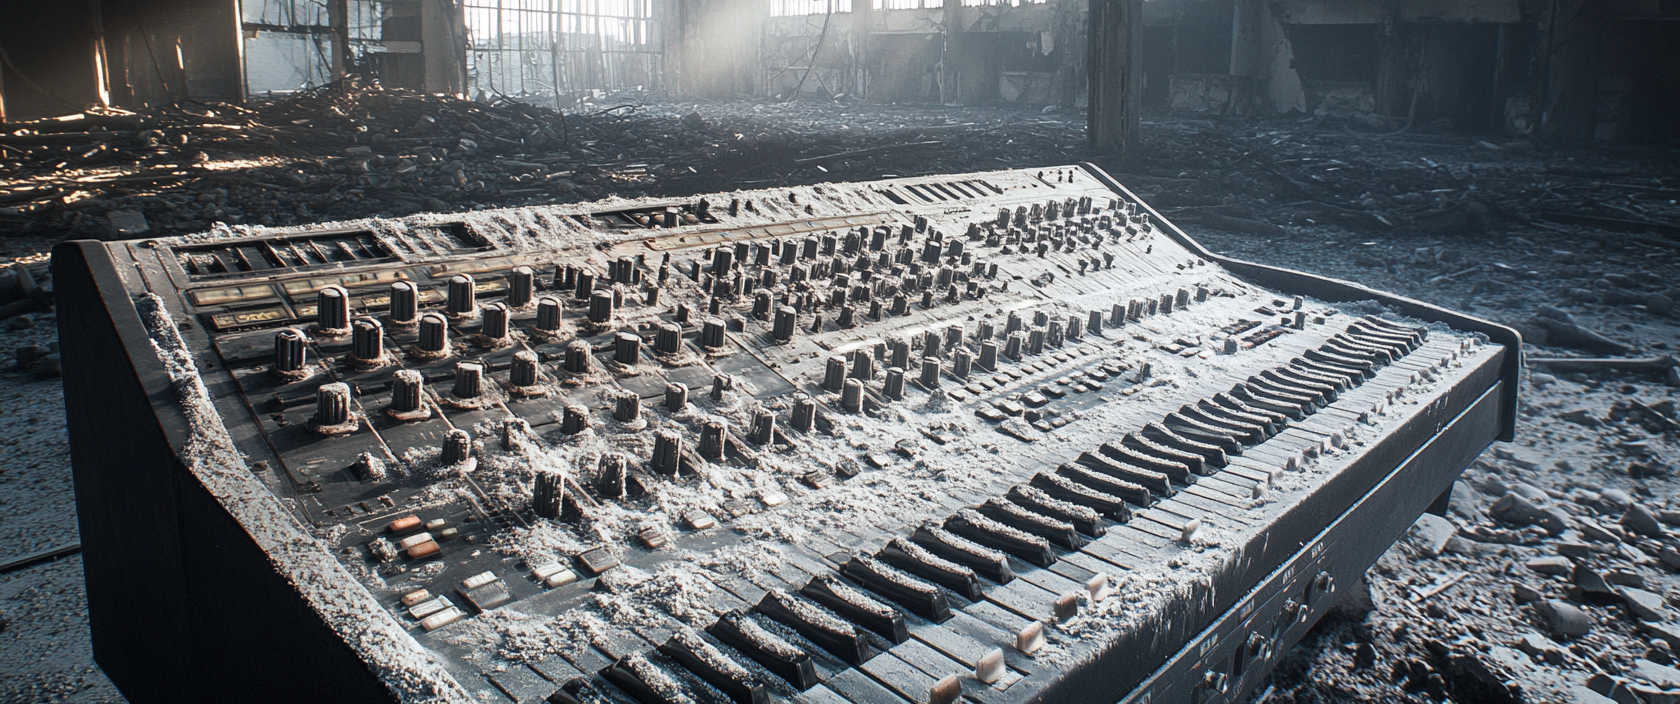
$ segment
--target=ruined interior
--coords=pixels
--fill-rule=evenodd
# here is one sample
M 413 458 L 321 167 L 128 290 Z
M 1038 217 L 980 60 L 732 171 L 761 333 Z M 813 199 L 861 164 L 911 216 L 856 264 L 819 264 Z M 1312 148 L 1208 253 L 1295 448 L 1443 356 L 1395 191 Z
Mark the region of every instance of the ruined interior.
M 68 0 L 0 0 L 0 624 L 0 702 L 254 701 L 784 701 L 1665 702 L 1680 698 L 1679 328 L 1680 324 L 1680 3 L 1630 0 Z M 971 589 L 921 580 L 957 616 L 945 622 L 859 571 L 917 563 L 931 529 L 1005 514 L 1022 506 L 1059 517 L 1044 564 L 996 547 L 1007 580 L 975 567 Z M 842 607 L 896 613 L 907 640 L 859 625 L 855 663 L 799 626 L 856 615 Z M 412 286 L 448 343 L 398 319 L 395 294 L 310 284 L 326 270 Z M 1303 431 L 1349 417 L 1310 452 L 1232 440 L 1258 416 Z M 1123 507 L 1062 478 L 1109 487 L 1124 454 L 1161 488 Z M 1302 560 L 1356 553 L 1346 535 L 1380 543 L 1319 596 Z M 1206 418 L 1189 412 L 1229 374 L 1270 389 Z M 812 653 L 815 672 L 775 670 L 741 631 Z M 395 368 L 417 371 L 437 400 L 400 411 Z M 1379 360 L 1358 384 L 1325 378 L 1356 351 Z M 1307 389 L 1324 396 L 1298 419 L 1260 412 Z M 1258 629 L 1247 605 L 1268 618 L 1285 595 L 1298 628 Z M 155 453 L 188 469 L 165 485 L 142 472 Z M 111 457 L 134 463 L 123 484 L 92 481 Z M 327 321 L 329 288 L 353 295 L 340 326 Z M 284 371 L 278 336 L 297 330 L 299 367 Z M 225 422 L 226 446 L 200 425 L 200 400 Z M 389 343 L 364 359 L 359 314 Z M 272 659 L 240 633 L 308 652 Z M 968 622 L 960 648 L 927 634 Z M 341 379 L 352 410 L 326 419 Z M 1100 552 L 1124 533 L 1141 546 Z

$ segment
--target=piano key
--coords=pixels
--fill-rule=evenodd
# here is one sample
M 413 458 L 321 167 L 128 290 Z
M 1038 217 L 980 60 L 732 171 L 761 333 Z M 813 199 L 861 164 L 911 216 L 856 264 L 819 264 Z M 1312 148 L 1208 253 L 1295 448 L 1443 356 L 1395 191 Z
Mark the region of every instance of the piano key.
M 904 607 L 912 613 L 937 622 L 950 618 L 950 609 L 944 592 L 932 583 L 915 577 L 863 553 L 856 553 L 844 567 L 844 573 L 847 577 L 857 581 L 866 588 Z
M 892 691 L 867 674 L 855 669 L 847 669 L 824 681 L 824 685 L 854 704 L 903 704 L 910 701 Z
M 803 704 L 850 704 L 849 700 L 823 685 L 818 684 L 798 695 L 794 700 Z
M 769 698 L 768 690 L 762 683 L 756 682 L 750 672 L 701 636 L 699 632 L 686 627 L 676 631 L 672 638 L 660 647 L 660 652 L 728 696 L 736 704 L 766 704 Z
M 983 595 L 978 576 L 971 568 L 946 559 L 909 540 L 895 537 L 878 555 L 879 559 L 895 567 L 950 589 L 969 599 L 978 599 Z
M 1127 463 L 1118 462 L 1108 457 L 1083 451 L 1076 460 L 1077 465 L 1064 465 L 1058 469 L 1058 474 L 1101 491 L 1119 496 L 1139 506 L 1148 506 L 1153 502 L 1154 496 L 1169 497 L 1176 491 L 1165 474 Z
M 833 575 L 817 575 L 801 590 L 800 594 L 827 608 L 843 618 L 883 636 L 893 643 L 901 643 L 908 637 L 903 614 L 857 589 L 843 582 Z
M 912 541 L 943 558 L 968 566 L 980 576 L 997 583 L 1006 583 L 1013 579 L 1006 557 L 1001 552 L 976 543 L 946 530 L 936 523 L 930 521 L 918 527 L 911 537 Z
M 1091 508 L 1055 498 L 1030 485 L 1016 485 L 1009 490 L 1007 497 L 1010 501 L 1029 510 L 1070 524 L 1081 534 L 1099 538 L 1106 530 L 1102 516 L 1095 510 Z
M 1023 579 L 1018 579 L 1009 585 L 987 591 L 987 601 L 1007 609 L 1023 618 L 1033 620 L 1042 620 L 1050 618 L 1052 614 L 1049 605 L 1060 595 Z M 975 609 L 971 607 L 968 612 L 973 613 Z
M 1175 432 L 1161 422 L 1152 422 L 1145 425 L 1138 433 L 1141 437 L 1157 444 L 1182 452 L 1197 455 L 1205 465 L 1216 468 L 1224 466 L 1227 462 L 1225 451 L 1218 445 L 1202 442 Z
M 1121 447 L 1157 460 L 1182 465 L 1193 475 L 1201 475 L 1207 473 L 1204 461 L 1200 454 L 1186 452 L 1169 447 L 1135 433 L 1127 433 L 1120 441 Z
M 947 519 L 944 525 L 947 530 L 975 542 L 1021 558 L 1029 563 L 1042 567 L 1053 563 L 1055 558 L 1047 540 L 1042 537 L 1029 534 L 986 517 L 973 509 L 964 509 Z
M 1083 542 L 1072 524 L 1033 512 L 1019 505 L 1005 499 L 992 498 L 986 501 L 978 510 L 981 515 L 1024 532 L 1041 537 L 1053 544 L 1069 549 L 1077 549 Z
M 692 702 L 709 703 L 723 701 L 704 689 L 688 687 L 664 668 L 638 653 L 625 657 L 603 669 L 600 673 L 603 678 L 643 704 L 686 704 Z
M 1156 457 L 1122 445 L 1118 446 L 1104 442 L 1098 449 L 1099 453 L 1120 465 L 1138 467 L 1165 475 L 1178 484 L 1194 483 L 1195 478 L 1190 467 L 1182 462 Z
M 771 672 L 781 677 L 798 689 L 808 689 L 818 683 L 818 675 L 811 655 L 759 624 L 745 613 L 731 612 L 718 620 L 707 630 L 718 640 L 754 660 Z
M 924 704 L 930 701 L 929 696 L 938 678 L 931 676 L 888 651 L 859 667 L 859 671 L 863 672 L 908 701 Z
M 855 666 L 869 659 L 873 654 L 864 635 L 855 626 L 815 603 L 782 590 L 772 590 L 755 606 L 755 611 L 786 625 L 846 663 Z
M 1057 474 L 1048 474 L 1040 472 L 1031 479 L 1031 486 L 1058 500 L 1069 502 L 1090 508 L 1112 521 L 1122 523 L 1130 520 L 1131 508 L 1122 497 L 1100 491 Z M 1088 533 L 1094 537 L 1101 537 L 1096 533 Z M 1144 490 L 1144 499 L 1148 493 Z

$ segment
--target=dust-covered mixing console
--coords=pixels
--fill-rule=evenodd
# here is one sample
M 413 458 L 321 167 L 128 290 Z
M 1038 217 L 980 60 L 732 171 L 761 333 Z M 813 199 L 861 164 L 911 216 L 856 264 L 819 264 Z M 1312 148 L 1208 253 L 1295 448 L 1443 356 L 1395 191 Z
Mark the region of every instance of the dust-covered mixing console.
M 96 659 L 131 701 L 816 702 L 1231 701 L 1241 696 L 1492 440 L 1511 434 L 1520 350 L 1511 330 L 1343 282 L 1221 258 L 1203 249 L 1099 169 L 1079 166 L 426 216 L 281 229 L 228 229 L 172 239 L 60 245 L 54 256 L 67 403 Z

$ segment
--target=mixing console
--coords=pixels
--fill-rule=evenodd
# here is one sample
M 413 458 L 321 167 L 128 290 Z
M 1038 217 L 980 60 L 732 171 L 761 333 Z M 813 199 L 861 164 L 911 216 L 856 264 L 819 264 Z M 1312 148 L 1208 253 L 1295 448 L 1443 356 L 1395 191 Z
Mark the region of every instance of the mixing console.
M 131 700 L 243 699 L 682 702 L 1227 701 L 1238 698 L 1491 439 L 1509 434 L 1518 359 L 1514 332 L 1351 285 L 1213 256 L 1093 166 L 726 193 L 683 201 L 623 201 L 237 232 L 128 243 L 68 243 L 57 252 L 66 356 L 118 349 L 130 368 L 71 363 L 92 372 L 66 380 L 98 659 Z M 150 571 L 134 563 L 161 541 L 173 558 Z M 187 696 L 156 681 L 159 674 L 205 682 Z M 146 602 L 179 586 L 190 597 L 174 608 Z M 132 655 L 170 643 L 196 655 Z

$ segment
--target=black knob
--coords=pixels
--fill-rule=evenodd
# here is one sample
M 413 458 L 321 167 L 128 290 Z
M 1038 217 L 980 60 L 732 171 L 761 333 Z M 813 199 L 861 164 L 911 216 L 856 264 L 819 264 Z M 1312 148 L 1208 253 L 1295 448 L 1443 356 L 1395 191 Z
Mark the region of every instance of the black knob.
M 295 374 L 301 371 L 304 363 L 305 347 L 305 337 L 300 331 L 293 329 L 283 329 L 276 333 L 274 345 L 274 368 L 278 373 Z
M 389 320 L 400 325 L 411 325 L 415 323 L 418 315 L 418 300 L 417 289 L 411 282 L 399 281 L 391 284 L 389 293 L 390 301 Z
M 352 357 L 358 361 L 368 363 L 378 362 L 384 357 L 383 342 L 383 326 L 375 319 L 370 317 L 364 317 L 356 319 L 352 324 Z
M 349 301 L 348 294 L 343 287 L 336 286 L 328 286 L 319 292 L 317 298 L 317 327 L 324 331 L 347 331 L 349 327 Z
M 580 374 L 590 372 L 592 367 L 591 361 L 592 355 L 592 350 L 588 343 L 580 340 L 576 340 L 568 344 L 565 350 L 563 366 L 566 371 Z
M 714 460 L 721 460 L 724 455 L 724 438 L 727 431 L 727 426 L 722 420 L 706 420 L 701 427 L 700 441 L 698 451 L 703 458 Z
M 347 384 L 340 382 L 321 385 L 317 391 L 316 410 L 312 420 L 313 425 L 319 427 L 328 427 L 343 426 L 349 422 L 350 389 Z
M 451 429 L 446 432 L 441 460 L 445 466 L 459 466 L 471 460 L 471 437 L 465 430 L 457 429 Z
M 561 305 L 558 299 L 548 296 L 544 296 L 537 301 L 537 312 L 535 325 L 537 330 L 551 334 L 559 330 L 561 315 Z
M 448 322 L 445 317 L 436 313 L 428 313 L 420 316 L 419 329 L 419 348 L 426 353 L 435 354 L 440 354 L 446 351 L 448 343 Z
M 533 490 L 532 507 L 534 512 L 541 517 L 553 519 L 560 516 L 565 491 L 563 483 L 564 475 L 558 471 L 539 471 L 536 476 Z
M 405 369 L 396 371 L 393 377 L 391 411 L 395 413 L 407 414 L 419 412 L 422 408 L 423 390 L 423 375 L 417 370 Z
M 538 357 L 534 352 L 527 350 L 521 350 L 513 355 L 510 377 L 511 385 L 517 387 L 528 387 L 536 384 L 538 375 Z
M 509 311 L 506 305 L 498 302 L 489 304 L 484 308 L 480 333 L 484 339 L 500 342 L 507 339 L 509 331 Z
M 470 274 L 456 274 L 450 278 L 447 288 L 446 310 L 449 314 L 460 317 L 470 316 L 476 313 L 476 282 Z
M 509 275 L 509 290 L 506 301 L 508 306 L 514 308 L 523 308 L 532 301 L 534 294 L 534 274 L 529 267 L 522 266 L 512 269 Z
M 687 407 L 688 388 L 685 384 L 679 383 L 668 383 L 665 389 L 665 405 L 668 410 L 675 412 L 679 412 Z
M 461 362 L 456 365 L 454 380 L 453 395 L 459 398 L 467 399 L 476 398 L 482 394 L 484 365 L 472 362 Z

